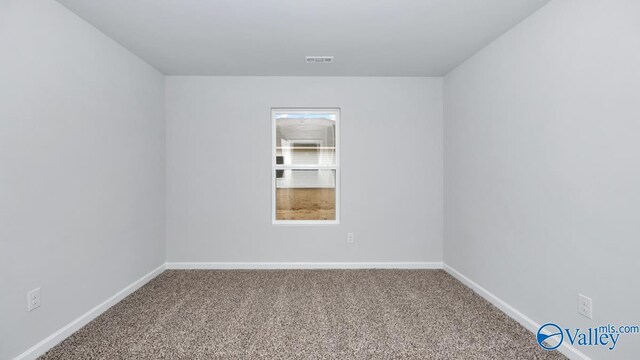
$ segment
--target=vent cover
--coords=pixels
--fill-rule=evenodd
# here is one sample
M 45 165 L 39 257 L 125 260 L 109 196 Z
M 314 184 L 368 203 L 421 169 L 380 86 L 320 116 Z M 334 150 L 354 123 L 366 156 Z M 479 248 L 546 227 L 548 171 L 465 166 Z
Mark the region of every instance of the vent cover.
M 331 63 L 335 60 L 333 56 L 306 56 L 305 59 L 307 64 L 316 63 Z

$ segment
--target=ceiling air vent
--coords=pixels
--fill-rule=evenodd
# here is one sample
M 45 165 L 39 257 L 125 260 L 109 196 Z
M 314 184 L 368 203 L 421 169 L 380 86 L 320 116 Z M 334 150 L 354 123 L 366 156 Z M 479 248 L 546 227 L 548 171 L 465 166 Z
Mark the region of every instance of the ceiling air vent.
M 306 56 L 305 59 L 307 64 L 311 64 L 316 63 L 320 64 L 321 63 L 332 63 L 335 57 L 331 56 Z

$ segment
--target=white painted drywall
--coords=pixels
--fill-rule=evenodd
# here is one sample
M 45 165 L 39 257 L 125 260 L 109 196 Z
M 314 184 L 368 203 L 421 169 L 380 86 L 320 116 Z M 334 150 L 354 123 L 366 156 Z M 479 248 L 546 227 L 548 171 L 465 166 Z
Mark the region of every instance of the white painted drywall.
M 442 78 L 269 77 L 166 77 L 167 166 L 167 261 L 172 262 L 336 262 L 441 261 L 442 251 Z M 281 226 L 271 224 L 271 107 L 341 107 L 341 224 L 321 226 Z M 346 244 L 347 232 L 355 232 L 355 244 Z
M 445 77 L 445 262 L 537 322 L 555 322 L 566 327 L 586 327 L 604 324 L 640 325 L 640 276 L 640 62 L 640 2 L 632 0 L 601 1 L 555 0 L 481 51 Z M 595 358 L 635 359 L 640 353 L 640 334 L 622 336 L 615 351 L 591 347 L 576 347 Z M 594 319 L 590 320 L 577 314 L 577 292 L 592 297 Z
M 164 79 L 161 74 L 56 2 L 48 0 L 3 0 L 0 4 L 0 160 L 0 359 L 12 358 L 124 288 L 164 262 L 164 125 L 163 121 Z M 41 286 L 42 307 L 27 313 L 26 291 Z

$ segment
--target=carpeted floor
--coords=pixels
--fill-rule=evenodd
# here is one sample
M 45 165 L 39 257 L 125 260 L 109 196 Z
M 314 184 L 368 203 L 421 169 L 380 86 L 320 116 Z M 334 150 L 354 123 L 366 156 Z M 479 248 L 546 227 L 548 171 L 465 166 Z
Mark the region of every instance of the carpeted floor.
M 45 354 L 40 359 L 384 359 L 555 359 L 564 357 L 556 351 L 546 353 L 537 346 L 534 335 L 509 318 L 442 270 L 280 270 L 226 271 L 190 270 L 186 271 L 166 271 Z

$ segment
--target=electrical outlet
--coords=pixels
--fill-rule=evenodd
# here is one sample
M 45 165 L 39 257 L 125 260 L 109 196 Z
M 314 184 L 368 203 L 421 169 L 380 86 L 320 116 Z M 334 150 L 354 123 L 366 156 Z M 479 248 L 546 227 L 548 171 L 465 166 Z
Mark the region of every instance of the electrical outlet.
M 578 313 L 590 319 L 592 319 L 593 314 L 592 303 L 592 299 L 581 294 L 578 294 Z
M 347 234 L 347 243 L 353 243 L 355 242 L 355 238 L 354 233 L 351 232 Z
M 27 293 L 27 311 L 31 311 L 41 306 L 41 297 L 40 288 L 37 288 L 32 290 Z

